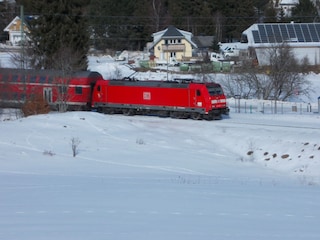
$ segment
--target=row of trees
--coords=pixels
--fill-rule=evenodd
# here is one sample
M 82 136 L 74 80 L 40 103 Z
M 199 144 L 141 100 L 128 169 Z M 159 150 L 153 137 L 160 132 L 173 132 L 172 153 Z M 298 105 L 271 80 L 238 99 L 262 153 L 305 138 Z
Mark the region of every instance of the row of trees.
M 8 0 L 4 0 L 0 6 L 0 14 L 7 17 L 0 18 L 4 27 L 3 21 L 7 20 L 6 24 L 12 20 L 14 14 L 19 15 L 19 6 L 23 5 L 25 14 L 28 18 L 27 24 L 31 31 L 29 35 L 32 47 L 27 55 L 32 56 L 31 63 L 35 68 L 82 69 L 87 69 L 86 55 L 90 46 L 100 50 L 110 49 L 117 50 L 142 50 L 148 41 L 152 41 L 151 34 L 164 29 L 169 25 L 173 25 L 181 29 L 191 32 L 195 35 L 214 35 L 213 47 L 218 42 L 226 42 L 241 38 L 241 32 L 254 23 L 261 22 L 294 21 L 307 22 L 319 20 L 317 10 L 310 0 L 302 0 L 293 11 L 293 16 L 289 19 L 277 15 L 272 0 L 245 0 L 241 1 L 235 0 L 177 0 L 173 1 L 165 0 L 139 0 L 135 1 L 127 0 L 16 0 L 15 4 Z
M 164 29 L 169 25 L 191 32 L 195 35 L 210 35 L 215 36 L 215 42 L 226 42 L 241 38 L 241 33 L 253 23 L 262 22 L 287 22 L 293 20 L 297 22 L 310 22 L 319 20 L 317 9 L 310 0 L 302 0 L 293 11 L 292 17 L 287 18 L 282 14 L 277 14 L 272 0 L 245 0 L 241 1 L 235 0 L 177 0 L 173 1 L 165 0 L 139 0 L 135 1 L 127 0 L 61 0 L 57 1 L 49 0 L 16 0 L 17 5 L 24 5 L 26 15 L 38 16 L 38 20 L 33 24 L 40 28 L 48 28 L 31 33 L 37 37 L 45 38 L 52 38 L 52 34 L 60 38 L 67 38 L 70 34 L 78 36 L 73 39 L 77 45 L 80 37 L 86 41 L 90 39 L 90 43 L 97 49 L 103 50 L 107 49 L 124 50 L 142 50 L 146 43 L 152 40 L 151 34 Z M 60 47 L 54 46 L 53 51 L 57 51 Z M 48 44 L 52 44 L 52 40 L 48 40 Z M 48 36 L 48 29 L 51 29 Z M 74 29 L 77 25 L 79 29 Z

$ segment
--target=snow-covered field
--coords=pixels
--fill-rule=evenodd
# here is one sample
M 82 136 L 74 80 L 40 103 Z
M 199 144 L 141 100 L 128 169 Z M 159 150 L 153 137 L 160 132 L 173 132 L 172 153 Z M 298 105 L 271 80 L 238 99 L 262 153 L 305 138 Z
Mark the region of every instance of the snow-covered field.
M 319 115 L 299 116 L 283 116 L 235 114 L 220 121 L 199 121 L 141 116 L 131 117 L 82 112 L 69 113 L 34 116 L 0 123 L 0 239 L 22 240 L 64 239 L 68 240 L 91 239 L 99 240 L 110 239 L 246 239 L 291 239 L 319 239 L 320 201 L 319 177 L 320 141 Z M 71 139 L 80 139 L 76 157 L 72 157 Z
M 0 239 L 9 240 L 107 240 L 179 240 L 265 240 L 275 239 L 284 240 L 320 240 L 320 115 L 315 113 L 302 114 L 298 113 L 285 114 L 237 113 L 232 110 L 230 116 L 218 121 L 200 121 L 140 116 L 105 115 L 93 112 L 83 112 L 53 113 L 16 119 L 17 115 L 10 113 L 2 114 L 0 125 Z M 80 141 L 76 148 L 76 157 L 72 156 L 72 139 Z M 111 64 L 100 68 L 107 72 Z

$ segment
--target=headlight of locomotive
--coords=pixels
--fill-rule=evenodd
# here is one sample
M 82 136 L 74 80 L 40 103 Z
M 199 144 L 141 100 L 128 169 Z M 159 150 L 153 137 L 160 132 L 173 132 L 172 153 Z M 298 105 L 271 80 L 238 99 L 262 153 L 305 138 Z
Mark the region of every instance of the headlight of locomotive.
M 226 99 L 217 99 L 215 100 L 211 100 L 212 105 L 213 104 L 222 103 L 226 103 Z

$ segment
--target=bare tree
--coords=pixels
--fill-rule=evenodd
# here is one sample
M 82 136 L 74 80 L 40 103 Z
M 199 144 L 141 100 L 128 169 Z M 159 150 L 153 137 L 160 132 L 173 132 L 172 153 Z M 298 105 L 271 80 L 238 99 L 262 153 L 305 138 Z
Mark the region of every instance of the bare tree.
M 295 57 L 291 48 L 285 43 L 280 44 L 276 44 L 267 50 L 265 56 L 269 63 L 266 72 L 262 72 L 261 69 L 250 64 L 250 60 L 243 62 L 242 67 L 238 69 L 237 73 L 229 76 L 223 85 L 227 92 L 232 96 L 239 95 L 243 98 L 248 98 L 269 99 L 277 101 L 280 100 L 285 101 L 295 95 L 299 94 L 308 96 L 311 91 L 310 82 L 304 78 L 303 71 L 304 73 L 308 62 L 306 58 L 300 63 Z
M 301 74 L 303 67 L 295 57 L 291 47 L 284 43 L 280 43 L 282 44 L 277 44 L 269 49 L 267 52 L 267 56 L 269 61 L 270 70 L 268 75 L 270 79 L 270 83 L 272 87 L 272 96 L 268 96 L 274 98 L 274 100 L 282 100 L 284 101 L 295 94 L 299 91 L 300 93 L 307 94 L 310 88 L 310 83 L 306 80 L 304 78 L 303 74 Z
M 77 138 L 73 137 L 71 140 L 71 144 L 73 156 L 74 158 L 78 153 L 78 147 L 81 142 L 79 138 Z
M 78 60 L 79 62 L 80 54 L 75 53 L 70 47 L 64 46 L 59 49 L 53 56 L 52 64 L 53 68 L 59 70 L 59 72 L 60 76 L 56 77 L 55 81 L 58 85 L 59 86 L 57 99 L 57 107 L 59 112 L 66 112 L 68 109 L 68 100 L 69 102 L 71 96 L 68 95 L 68 89 L 70 81 L 72 77 L 75 64 L 76 64 Z
M 155 27 L 155 31 L 159 31 L 160 27 L 160 20 L 162 16 L 161 15 L 162 11 L 161 13 L 163 7 L 162 6 L 162 1 L 160 0 L 152 0 L 152 7 L 153 19 Z
M 26 45 L 20 47 L 19 51 L 16 51 L 8 50 L 8 52 L 10 56 L 10 60 L 11 62 L 16 68 L 25 69 L 29 68 L 31 64 L 30 53 L 30 46 Z

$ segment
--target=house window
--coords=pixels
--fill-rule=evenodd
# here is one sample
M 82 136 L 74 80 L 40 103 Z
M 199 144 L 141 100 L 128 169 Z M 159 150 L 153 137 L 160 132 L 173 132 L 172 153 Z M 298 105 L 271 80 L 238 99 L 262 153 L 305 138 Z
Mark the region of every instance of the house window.
M 164 40 L 168 43 L 165 44 L 180 44 L 181 43 L 181 39 L 168 39 L 170 40 Z

